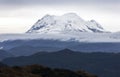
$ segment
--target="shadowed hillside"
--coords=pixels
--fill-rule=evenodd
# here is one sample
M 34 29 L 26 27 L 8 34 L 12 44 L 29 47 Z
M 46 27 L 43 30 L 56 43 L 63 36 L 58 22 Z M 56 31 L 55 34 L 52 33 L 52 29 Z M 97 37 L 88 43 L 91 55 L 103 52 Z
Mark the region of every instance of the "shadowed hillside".
M 0 50 L 0 61 L 6 58 L 10 57 L 14 57 L 14 55 L 9 52 L 8 52 L 4 50 Z
M 64 49 L 64 50 L 53 52 L 40 52 L 30 56 L 24 56 L 13 58 L 8 58 L 2 61 L 4 63 L 8 65 L 15 66 L 21 66 L 25 65 L 38 64 L 43 65 L 54 68 L 59 68 L 75 70 L 83 69 L 89 72 L 96 74 L 97 76 L 104 77 L 120 77 L 120 72 L 119 74 L 120 68 L 120 54 L 118 53 L 105 53 L 99 52 L 89 53 L 77 52 L 77 51 L 75 52 L 68 49 Z
M 81 70 L 77 71 L 73 71 L 64 69 L 53 69 L 46 67 L 38 65 L 31 65 L 27 66 L 24 66 L 20 67 L 16 66 L 12 67 L 1 67 L 0 70 L 0 77 L 97 77 L 97 76 L 86 72 Z
M 2 67 L 6 67 L 8 66 L 0 62 L 0 68 Z

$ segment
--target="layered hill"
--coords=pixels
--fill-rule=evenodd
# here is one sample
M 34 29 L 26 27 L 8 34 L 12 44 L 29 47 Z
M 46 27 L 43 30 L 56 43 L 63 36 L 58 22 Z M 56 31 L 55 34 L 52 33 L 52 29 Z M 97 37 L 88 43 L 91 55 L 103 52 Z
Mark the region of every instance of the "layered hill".
M 119 68 L 120 60 L 119 62 L 120 57 L 120 53 L 105 53 L 99 52 L 89 53 L 85 53 L 78 51 L 80 52 L 76 51 L 77 52 L 67 49 L 65 49 L 60 51 L 54 52 L 40 52 L 30 56 L 24 56 L 13 58 L 8 58 L 2 61 L 4 63 L 11 66 L 19 66 L 35 64 L 39 64 L 47 66 L 54 68 L 61 68 L 75 70 L 83 69 L 89 72 L 96 74 L 97 76 L 104 77 L 119 77 L 120 75 L 119 71 L 120 67 Z
M 9 52 L 2 50 L 0 50 L 0 61 L 6 58 L 10 57 L 14 57 L 14 55 Z

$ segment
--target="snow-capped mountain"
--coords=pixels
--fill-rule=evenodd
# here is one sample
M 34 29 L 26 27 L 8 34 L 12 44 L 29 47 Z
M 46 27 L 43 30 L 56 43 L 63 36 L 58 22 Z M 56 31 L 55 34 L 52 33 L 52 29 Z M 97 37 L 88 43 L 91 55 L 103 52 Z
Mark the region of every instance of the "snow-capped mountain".
M 86 21 L 79 17 L 77 14 L 73 13 L 68 13 L 66 14 L 65 14 L 61 16 L 47 15 L 45 16 L 41 19 L 36 22 L 31 28 L 32 29 L 30 29 L 25 33 L 38 33 L 42 34 L 47 33 L 51 34 L 56 33 L 67 34 L 65 33 L 69 34 L 67 33 L 73 33 L 88 32 L 94 32 L 92 33 L 97 32 L 97 33 L 102 32 L 106 32 L 101 25 L 94 20 L 88 21 Z
M 79 17 L 77 14 L 73 13 L 67 13 L 69 14 L 65 14 L 61 16 L 47 15 L 45 16 L 41 19 L 36 22 L 26 33 L 22 34 L 1 34 L 0 37 L 0 43 L 1 43 L 8 40 L 31 40 L 38 39 L 51 40 L 68 41 L 86 42 L 120 42 L 120 32 L 114 33 L 108 32 L 105 30 L 104 29 L 101 25 L 94 20 L 86 21 Z

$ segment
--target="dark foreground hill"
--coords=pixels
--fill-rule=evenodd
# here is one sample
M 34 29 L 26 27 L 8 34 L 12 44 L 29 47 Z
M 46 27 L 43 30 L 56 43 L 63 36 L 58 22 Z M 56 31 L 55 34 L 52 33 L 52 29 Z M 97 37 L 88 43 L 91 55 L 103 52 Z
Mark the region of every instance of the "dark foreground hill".
M 38 65 L 31 65 L 27 66 L 23 66 L 21 67 L 16 66 L 12 67 L 1 67 L 0 70 L 0 77 L 98 77 L 94 75 L 81 70 L 77 71 L 73 71 L 64 69 L 53 69 L 46 67 Z
M 40 52 L 36 54 L 29 56 L 24 56 L 13 58 L 9 58 L 2 61 L 4 63 L 11 66 L 20 66 L 34 64 L 40 64 L 55 68 L 61 68 L 75 70 L 83 69 L 88 71 L 89 72 L 93 73 L 101 77 L 120 77 L 120 54 L 118 53 L 103 53 L 99 52 L 89 53 L 75 52 L 68 49 L 64 49 L 66 50 L 62 50 L 57 52 Z
M 0 62 L 0 68 L 2 67 L 6 67 L 8 66 Z

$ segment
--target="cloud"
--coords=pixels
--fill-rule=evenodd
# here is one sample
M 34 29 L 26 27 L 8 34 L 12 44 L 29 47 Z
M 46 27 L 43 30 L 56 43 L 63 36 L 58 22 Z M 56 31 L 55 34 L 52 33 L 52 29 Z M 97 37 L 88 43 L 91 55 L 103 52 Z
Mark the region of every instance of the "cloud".
M 92 3 L 90 4 L 95 3 L 99 3 L 97 4 L 102 3 L 116 3 L 120 2 L 120 0 L 0 0 L 0 5 L 9 5 L 7 6 L 12 5 L 18 5 L 16 6 L 21 5 L 57 5 L 61 4 L 59 5 L 64 4 L 73 4 L 78 3 L 76 4 L 88 3 Z

